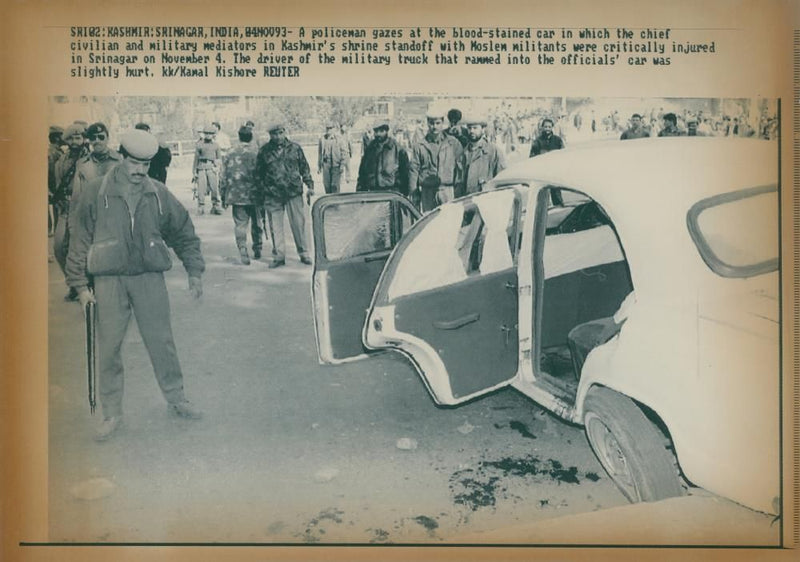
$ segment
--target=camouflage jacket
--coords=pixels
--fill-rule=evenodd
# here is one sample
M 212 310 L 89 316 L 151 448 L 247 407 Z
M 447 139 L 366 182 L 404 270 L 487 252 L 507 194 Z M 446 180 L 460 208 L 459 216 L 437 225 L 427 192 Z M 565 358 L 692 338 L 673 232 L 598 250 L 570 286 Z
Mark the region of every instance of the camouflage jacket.
M 310 168 L 304 153 L 299 144 L 288 140 L 280 146 L 272 141 L 268 142 L 261 147 L 257 156 L 256 177 L 263 187 L 266 200 L 286 202 L 302 194 L 302 186 L 304 182 L 308 188 L 313 190 L 313 180 L 311 176 Z
M 224 205 L 263 205 L 264 194 L 261 183 L 257 181 L 255 173 L 257 154 L 248 144 L 240 143 L 230 150 L 223 159 L 223 170 L 220 176 L 220 194 Z

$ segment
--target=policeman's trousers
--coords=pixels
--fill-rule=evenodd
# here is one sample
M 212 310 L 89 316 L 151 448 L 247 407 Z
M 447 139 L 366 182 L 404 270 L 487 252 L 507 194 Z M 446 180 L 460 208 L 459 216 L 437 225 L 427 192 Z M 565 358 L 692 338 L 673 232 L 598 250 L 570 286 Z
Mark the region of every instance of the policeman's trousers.
M 105 418 L 121 416 L 124 382 L 124 372 L 121 354 L 122 344 L 133 312 L 142 339 L 150 358 L 157 381 L 167 402 L 176 404 L 184 399 L 183 378 L 172 334 L 168 294 L 162 273 L 145 273 L 133 276 L 98 276 L 94 279 L 98 321 L 97 325 L 98 343 L 98 377 L 100 400 Z
M 343 169 L 340 165 L 323 164 L 322 172 L 324 189 L 327 194 L 340 192 L 341 177 L 342 175 Z
M 284 203 L 272 200 L 266 203 L 265 207 L 269 221 L 270 231 L 273 241 L 273 254 L 276 260 L 285 260 L 286 253 L 284 227 L 284 208 L 288 217 L 298 255 L 302 257 L 308 257 L 308 247 L 306 243 L 305 220 L 305 209 L 301 194 Z
M 256 205 L 233 205 L 232 210 L 232 214 L 234 222 L 234 231 L 237 248 L 242 249 L 246 249 L 247 243 L 247 228 L 249 222 L 253 250 L 260 250 L 263 244 L 262 237 L 264 233 L 263 220 L 264 220 L 262 208 Z
M 213 168 L 208 168 L 204 169 L 198 169 L 197 174 L 198 202 L 200 206 L 204 205 L 206 197 L 210 191 L 212 203 L 215 207 L 219 205 L 220 200 L 219 193 L 219 181 L 217 171 Z

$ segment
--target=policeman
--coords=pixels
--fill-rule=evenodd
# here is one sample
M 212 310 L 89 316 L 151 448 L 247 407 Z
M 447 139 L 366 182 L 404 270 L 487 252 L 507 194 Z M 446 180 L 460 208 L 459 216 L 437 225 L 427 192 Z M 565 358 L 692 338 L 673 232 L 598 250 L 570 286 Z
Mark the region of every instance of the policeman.
M 203 128 L 203 138 L 199 140 L 196 146 L 193 168 L 193 182 L 197 182 L 198 214 L 203 216 L 206 196 L 210 191 L 212 203 L 211 214 L 218 215 L 223 214 L 220 205 L 218 172 L 220 167 L 221 155 L 220 146 L 213 140 L 217 130 L 213 124 L 209 124 Z
M 326 193 L 338 193 L 340 189 L 341 178 L 345 160 L 345 148 L 336 131 L 337 127 L 333 122 L 327 124 L 325 134 L 319 139 L 318 146 L 318 172 L 322 175 L 324 188 Z
M 308 265 L 312 263 L 309 257 L 305 229 L 305 212 L 303 200 L 303 183 L 307 188 L 307 200 L 314 194 L 314 186 L 309 165 L 300 145 L 286 139 L 284 123 L 276 122 L 268 126 L 270 140 L 261 147 L 257 155 L 256 178 L 263 186 L 265 197 L 265 207 L 273 241 L 273 260 L 268 267 L 273 268 L 285 265 L 284 210 L 287 213 L 296 247 L 301 263 Z
M 65 272 L 67 253 L 69 247 L 68 218 L 74 180 L 78 163 L 87 153 L 85 147 L 85 129 L 81 124 L 73 123 L 64 131 L 64 139 L 67 143 L 68 151 L 60 157 L 54 166 L 55 184 L 53 199 L 55 222 L 55 228 L 53 245 L 55 258 L 61 269 Z M 72 301 L 77 300 L 77 293 L 71 289 L 65 297 L 65 300 Z
M 163 273 L 171 267 L 169 247 L 173 249 L 188 273 L 190 290 L 196 299 L 202 295 L 201 276 L 205 268 L 199 241 L 187 211 L 163 184 L 146 176 L 150 161 L 157 151 L 158 143 L 154 136 L 144 131 L 134 129 L 123 136 L 121 151 L 123 159 L 104 176 L 89 181 L 76 199 L 67 267 L 67 283 L 77 291 L 82 306 L 93 300 L 97 303 L 98 325 L 99 391 L 104 418 L 94 439 L 104 441 L 116 433 L 122 421 L 123 373 L 121 347 L 132 313 L 135 315 L 140 334 L 150 357 L 157 381 L 172 413 L 188 419 L 198 419 L 202 414 L 185 399 L 183 384 L 183 376 L 175 348 L 170 321 L 169 301 Z M 94 279 L 94 295 L 87 289 L 90 274 Z
M 456 164 L 463 151 L 461 143 L 453 137 L 445 134 L 444 110 L 435 108 L 429 109 L 427 116 L 428 133 L 418 143 L 414 143 L 411 148 L 409 167 L 409 187 L 412 197 L 418 201 L 423 212 L 429 211 L 454 198 L 454 189 Z
M 255 171 L 257 154 L 250 146 L 253 135 L 252 129 L 242 126 L 238 132 L 239 144 L 231 149 L 225 156 L 223 162 L 223 169 L 220 179 L 220 191 L 223 207 L 233 206 L 234 233 L 242 264 L 247 265 L 251 264 L 247 249 L 247 228 L 249 222 L 252 242 L 253 258 L 261 259 L 263 227 L 263 214 L 258 211 L 263 208 L 263 191 L 261 183 L 256 180 Z
M 467 116 L 462 120 L 468 131 L 468 143 L 458 161 L 456 180 L 456 197 L 482 191 L 484 184 L 505 168 L 504 157 L 494 144 L 489 142 L 485 136 L 485 129 L 488 120 L 482 116 Z
M 72 192 L 73 198 L 77 198 L 83 186 L 91 180 L 104 175 L 115 165 L 122 160 L 121 155 L 109 147 L 109 135 L 107 127 L 100 121 L 89 126 L 86 131 L 86 137 L 89 142 L 90 152 L 77 163 Z

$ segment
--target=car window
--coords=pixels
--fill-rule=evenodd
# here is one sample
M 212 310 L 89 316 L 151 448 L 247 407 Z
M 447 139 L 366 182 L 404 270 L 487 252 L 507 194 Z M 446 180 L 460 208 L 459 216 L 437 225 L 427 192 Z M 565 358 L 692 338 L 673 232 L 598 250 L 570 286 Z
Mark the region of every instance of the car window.
M 748 277 L 778 269 L 778 198 L 777 187 L 773 185 L 755 188 L 724 194 L 700 201 L 690 209 L 687 222 L 693 239 L 702 257 L 709 267 L 719 275 L 727 277 Z
M 513 267 L 517 243 L 517 222 L 516 217 L 519 205 L 513 189 L 485 193 L 442 206 L 421 225 L 421 229 L 406 247 L 392 279 L 388 292 L 389 299 L 455 284 L 472 276 L 489 274 Z
M 390 201 L 350 201 L 341 203 L 328 205 L 323 212 L 323 220 L 325 251 L 325 257 L 331 261 L 346 259 L 391 250 L 405 231 L 412 225 L 413 218 L 408 210 L 403 206 L 394 204 Z

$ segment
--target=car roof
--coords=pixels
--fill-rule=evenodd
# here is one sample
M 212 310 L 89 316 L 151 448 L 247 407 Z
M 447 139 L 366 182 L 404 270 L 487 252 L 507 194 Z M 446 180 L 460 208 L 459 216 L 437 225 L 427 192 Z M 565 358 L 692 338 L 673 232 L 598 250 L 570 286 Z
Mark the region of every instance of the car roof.
M 600 202 L 608 199 L 615 200 L 619 194 L 633 207 L 643 204 L 651 205 L 669 200 L 685 210 L 700 199 L 718 194 L 756 186 L 776 183 L 778 166 L 777 142 L 749 139 L 702 137 L 670 137 L 666 138 L 650 138 L 624 141 L 614 140 L 592 142 L 530 158 L 503 171 L 494 178 L 493 184 L 519 182 L 539 181 L 582 190 Z
M 495 187 L 516 183 L 540 182 L 583 191 L 601 205 L 611 218 L 626 254 L 635 286 L 661 291 L 678 280 L 685 283 L 696 274 L 705 276 L 710 271 L 700 258 L 687 228 L 687 213 L 696 202 L 719 194 L 777 183 L 778 163 L 778 142 L 749 139 L 679 137 L 618 141 L 593 142 L 576 148 L 560 150 L 526 160 L 501 172 L 491 183 Z

